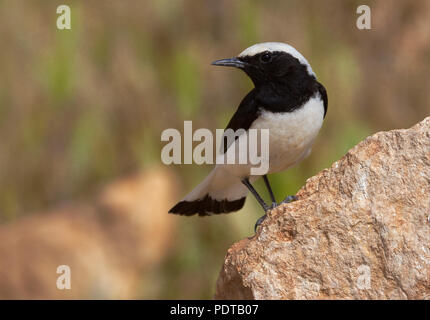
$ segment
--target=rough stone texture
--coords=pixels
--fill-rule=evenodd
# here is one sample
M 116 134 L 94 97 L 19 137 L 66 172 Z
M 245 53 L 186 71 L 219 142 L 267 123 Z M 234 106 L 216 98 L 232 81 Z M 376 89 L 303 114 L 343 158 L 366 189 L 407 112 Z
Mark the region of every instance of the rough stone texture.
M 421 299 L 430 298 L 430 224 L 428 220 L 430 213 L 430 117 L 408 130 L 396 130 L 378 133 L 362 141 L 328 169 L 309 179 L 306 184 L 298 193 L 299 201 L 272 210 L 256 236 L 238 242 L 229 249 L 217 283 L 215 298 L 221 299 Z

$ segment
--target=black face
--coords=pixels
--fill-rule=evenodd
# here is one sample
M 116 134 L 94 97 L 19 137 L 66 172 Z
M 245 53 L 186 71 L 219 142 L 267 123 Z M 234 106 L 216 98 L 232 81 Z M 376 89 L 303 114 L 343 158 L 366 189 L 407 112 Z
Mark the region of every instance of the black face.
M 298 59 L 287 53 L 279 51 L 272 52 L 267 51 L 251 56 L 240 57 L 237 59 L 243 62 L 243 67 L 239 67 L 244 70 L 252 80 L 256 86 L 258 86 L 264 83 L 281 83 L 288 80 L 294 79 L 305 79 L 313 76 L 309 75 L 306 66 L 300 63 Z
M 241 104 L 256 106 L 272 112 L 291 112 L 299 108 L 315 94 L 319 94 L 324 104 L 325 113 L 327 109 L 327 96 L 325 88 L 317 81 L 315 76 L 309 73 L 307 66 L 301 63 L 298 59 L 287 53 L 282 51 L 265 51 L 251 56 L 244 56 L 218 60 L 211 64 L 218 66 L 229 66 L 238 68 L 247 73 L 254 83 L 255 87 L 245 98 Z
M 259 106 L 264 108 L 273 112 L 290 112 L 301 106 L 314 95 L 319 92 L 324 102 L 324 107 L 327 108 L 327 96 L 323 87 L 319 84 L 314 75 L 309 73 L 307 66 L 301 63 L 298 59 L 287 53 L 282 51 L 266 51 L 250 56 L 243 56 L 227 59 L 217 60 L 211 64 L 221 66 L 230 66 L 238 68 L 246 72 L 253 82 L 256 87 L 250 93 Z

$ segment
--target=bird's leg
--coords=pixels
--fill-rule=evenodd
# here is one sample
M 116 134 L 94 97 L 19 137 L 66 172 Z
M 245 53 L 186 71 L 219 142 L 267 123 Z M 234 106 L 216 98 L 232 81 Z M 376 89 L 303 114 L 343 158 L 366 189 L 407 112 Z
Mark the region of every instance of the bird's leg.
M 249 181 L 248 177 L 247 179 L 243 179 L 242 182 L 250 191 L 254 196 L 262 207 L 265 212 L 269 210 L 270 209 L 267 205 L 254 188 Z
M 243 178 L 242 182 L 250 191 L 254 196 L 262 207 L 265 212 L 267 212 L 270 209 L 264 201 L 250 183 L 248 178 L 244 179 Z M 255 233 L 259 225 L 263 222 L 267 215 L 266 213 L 264 215 L 257 220 L 255 225 L 254 228 Z
M 266 186 L 270 195 L 272 202 L 272 208 L 270 209 L 274 209 L 277 205 L 277 203 L 273 192 L 268 179 L 267 175 L 264 175 L 263 178 Z
M 276 201 L 275 197 L 270 185 L 267 175 L 264 175 L 263 178 L 269 193 L 272 201 L 272 208 L 270 209 L 273 209 L 278 205 Z M 294 195 L 289 195 L 291 196 L 287 196 L 280 204 L 289 203 L 298 200 L 298 198 Z

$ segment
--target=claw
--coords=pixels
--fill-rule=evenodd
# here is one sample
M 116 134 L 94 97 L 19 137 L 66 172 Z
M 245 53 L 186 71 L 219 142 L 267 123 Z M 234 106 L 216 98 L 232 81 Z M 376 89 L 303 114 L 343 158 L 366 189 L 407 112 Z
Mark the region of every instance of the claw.
M 299 200 L 298 199 L 298 197 L 294 195 L 289 195 L 291 196 L 287 196 L 281 203 L 281 204 L 288 203 L 295 201 Z
M 280 204 L 275 203 L 277 202 L 272 202 L 272 204 L 271 206 L 266 208 L 266 211 L 274 209 L 278 206 L 285 203 L 288 203 L 299 200 L 298 199 L 298 197 L 294 195 L 289 195 L 291 196 L 287 196 Z M 256 221 L 254 228 L 254 232 L 256 233 L 257 229 L 267 217 L 267 214 L 265 214 Z
M 254 231 L 256 234 L 258 226 L 260 226 L 267 216 L 267 214 L 264 215 L 257 220 L 254 227 Z

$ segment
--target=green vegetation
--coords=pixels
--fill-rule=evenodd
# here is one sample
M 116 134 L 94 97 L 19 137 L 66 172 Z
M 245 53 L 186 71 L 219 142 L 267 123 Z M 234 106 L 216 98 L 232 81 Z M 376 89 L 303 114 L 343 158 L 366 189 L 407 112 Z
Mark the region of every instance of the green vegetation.
M 239 71 L 214 69 L 209 64 L 214 60 L 235 55 L 254 42 L 281 41 L 292 44 L 307 57 L 328 91 L 329 105 L 327 119 L 310 157 L 297 167 L 281 174 L 270 176 L 278 198 L 295 193 L 307 179 L 346 153 L 348 149 L 372 132 L 395 126 L 407 127 L 425 116 L 429 92 L 413 91 L 406 94 L 399 89 L 411 79 L 419 81 L 429 74 L 429 58 L 414 59 L 414 51 L 398 51 L 396 37 L 402 37 L 402 28 L 409 22 L 401 21 L 384 34 L 379 29 L 363 34 L 355 28 L 355 1 L 338 1 L 335 6 L 322 6 L 320 1 L 265 1 L 221 2 L 171 1 L 134 1 L 120 2 L 79 1 L 72 9 L 72 31 L 57 31 L 54 18 L 56 1 L 0 1 L 0 38 L 3 44 L 0 56 L 0 222 L 6 223 L 27 214 L 65 201 L 92 196 L 100 185 L 120 175 L 159 164 L 161 146 L 160 133 L 168 127 L 182 129 L 184 120 L 193 120 L 196 127 L 223 128 L 243 97 L 251 88 L 251 83 Z M 142 298 L 211 298 L 224 253 L 233 242 L 252 234 L 254 222 L 261 213 L 254 199 L 248 198 L 245 209 L 238 213 L 202 219 L 197 218 L 181 219 L 172 253 L 161 269 L 151 271 L 159 283 L 155 288 L 141 288 Z M 180 177 L 181 196 L 196 185 L 210 170 L 209 166 L 185 165 L 172 167 Z M 420 61 L 420 67 L 412 70 L 395 64 L 412 54 L 411 62 Z M 402 10 L 377 6 L 374 10 Z M 416 52 L 428 50 L 428 45 L 421 45 Z M 401 9 L 410 8 L 406 1 L 402 1 Z M 260 180 L 256 187 L 265 194 Z M 417 5 L 409 9 L 418 13 Z M 401 108 L 408 108 L 407 116 Z M 394 58 L 393 54 L 405 55 Z

